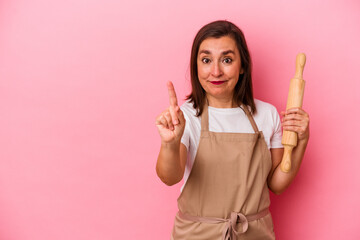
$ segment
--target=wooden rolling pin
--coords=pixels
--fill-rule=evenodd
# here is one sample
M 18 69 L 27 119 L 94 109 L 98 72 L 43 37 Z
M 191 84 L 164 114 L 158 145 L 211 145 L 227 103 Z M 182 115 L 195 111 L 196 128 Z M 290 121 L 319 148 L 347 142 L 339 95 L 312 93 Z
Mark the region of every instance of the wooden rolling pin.
M 303 98 L 305 83 L 303 79 L 303 71 L 306 61 L 306 57 L 304 53 L 299 53 L 296 58 L 296 70 L 294 78 L 290 82 L 289 92 L 288 97 L 286 110 L 297 107 L 302 107 Z M 282 138 L 282 143 L 284 147 L 284 153 L 281 164 L 281 170 L 286 173 L 290 171 L 291 167 L 291 156 L 293 148 L 297 145 L 297 133 L 292 131 L 284 131 Z

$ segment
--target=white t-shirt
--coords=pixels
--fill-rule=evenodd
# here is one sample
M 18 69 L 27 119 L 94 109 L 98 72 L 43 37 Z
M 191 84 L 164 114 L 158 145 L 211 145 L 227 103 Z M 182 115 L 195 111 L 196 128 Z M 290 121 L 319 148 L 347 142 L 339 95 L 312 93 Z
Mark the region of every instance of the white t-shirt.
M 215 108 L 210 106 L 208 107 L 209 119 L 209 131 L 216 132 L 255 133 L 245 113 L 241 108 Z M 267 144 L 268 148 L 282 148 L 281 140 L 282 138 L 281 123 L 279 115 L 275 107 L 268 103 L 255 99 L 255 104 L 257 109 L 257 113 L 253 117 L 259 130 L 263 132 L 264 137 Z M 181 141 L 187 147 L 187 160 L 184 175 L 184 184 L 181 189 L 182 190 L 188 178 L 193 165 L 199 143 L 201 130 L 201 116 L 196 118 L 196 111 L 188 100 L 180 107 L 184 114 L 186 121 L 185 129 Z

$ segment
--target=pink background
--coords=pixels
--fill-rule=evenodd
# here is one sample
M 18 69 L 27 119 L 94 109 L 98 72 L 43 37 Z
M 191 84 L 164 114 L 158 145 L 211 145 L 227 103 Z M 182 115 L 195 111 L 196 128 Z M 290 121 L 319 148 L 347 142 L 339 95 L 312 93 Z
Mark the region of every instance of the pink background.
M 301 170 L 291 187 L 280 196 L 272 195 L 272 210 L 277 239 L 359 239 L 360 190 L 359 131 L 359 110 L 360 2 L 356 0 L 338 1 L 299 1 L 120 1 L 116 0 L 94 1 L 2 0 L 0 4 L 0 240 L 50 240 L 169 239 L 175 213 L 177 209 L 176 201 L 181 184 L 171 187 L 165 186 L 156 176 L 155 167 L 160 141 L 155 125 L 155 118 L 168 104 L 166 81 L 173 81 L 181 104 L 189 89 L 189 57 L 192 40 L 199 28 L 210 21 L 221 19 L 233 21 L 244 31 L 253 58 L 255 97 L 273 104 L 281 111 L 285 108 L 289 81 L 294 75 L 296 54 L 303 51 L 308 55 L 304 75 L 306 86 L 303 108 L 311 115 L 311 137 Z

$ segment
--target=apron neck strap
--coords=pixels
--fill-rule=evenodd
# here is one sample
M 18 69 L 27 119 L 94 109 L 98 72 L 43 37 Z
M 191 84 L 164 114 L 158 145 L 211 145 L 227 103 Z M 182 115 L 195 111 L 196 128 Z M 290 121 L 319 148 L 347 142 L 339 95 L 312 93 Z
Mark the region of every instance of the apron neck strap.
M 242 104 L 241 107 L 243 109 L 247 116 L 250 122 L 255 133 L 259 133 L 259 131 L 255 122 L 252 115 L 248 109 L 248 107 L 246 105 Z
M 204 132 L 208 132 L 209 130 L 209 122 L 208 105 L 208 101 L 206 97 L 205 101 L 203 111 L 201 115 L 201 131 Z
M 209 122 L 208 105 L 208 101 L 206 98 L 206 102 L 205 100 L 203 111 L 201 115 L 201 131 L 204 132 L 208 132 L 209 130 Z M 255 133 L 259 133 L 259 131 L 255 122 L 252 116 L 246 105 L 241 104 L 240 108 L 243 109 L 247 116 L 250 122 Z

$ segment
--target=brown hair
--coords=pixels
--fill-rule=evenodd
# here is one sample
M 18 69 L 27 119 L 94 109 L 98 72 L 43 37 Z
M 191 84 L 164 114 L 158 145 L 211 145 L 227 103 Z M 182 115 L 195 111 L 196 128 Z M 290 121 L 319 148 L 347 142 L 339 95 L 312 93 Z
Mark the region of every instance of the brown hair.
M 225 36 L 231 36 L 235 41 L 240 54 L 241 66 L 244 71 L 243 73 L 239 75 L 239 79 L 235 87 L 233 99 L 239 106 L 242 103 L 250 107 L 253 114 L 257 113 L 253 97 L 252 83 L 252 79 L 251 75 L 252 65 L 250 56 L 243 32 L 235 25 L 229 21 L 219 20 L 210 23 L 202 27 L 197 34 L 194 39 L 191 52 L 190 65 L 190 69 L 192 92 L 185 98 L 193 103 L 193 107 L 197 110 L 196 116 L 200 116 L 203 112 L 204 104 L 206 100 L 205 96 L 206 94 L 199 81 L 198 77 L 197 58 L 200 45 L 206 38 L 219 38 Z

